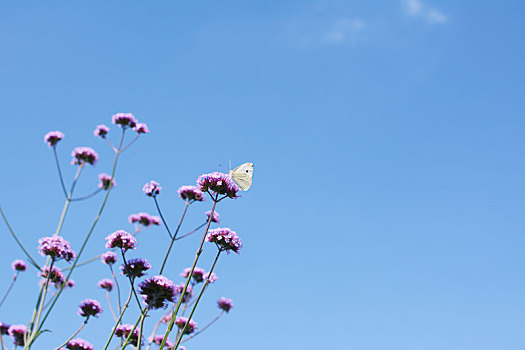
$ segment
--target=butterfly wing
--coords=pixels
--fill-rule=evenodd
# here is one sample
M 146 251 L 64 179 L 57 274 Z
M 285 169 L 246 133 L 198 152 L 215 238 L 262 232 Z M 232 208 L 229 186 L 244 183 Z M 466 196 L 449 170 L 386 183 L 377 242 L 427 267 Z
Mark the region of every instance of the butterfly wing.
M 253 163 L 245 163 L 235 168 L 235 169 L 229 172 L 231 177 L 239 187 L 241 190 L 246 191 L 250 188 L 252 184 L 253 170 L 254 168 Z

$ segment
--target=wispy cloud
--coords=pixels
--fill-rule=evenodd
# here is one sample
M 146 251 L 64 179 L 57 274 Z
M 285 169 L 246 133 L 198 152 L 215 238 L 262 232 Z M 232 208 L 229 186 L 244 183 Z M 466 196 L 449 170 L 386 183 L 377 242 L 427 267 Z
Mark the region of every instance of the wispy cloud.
M 404 0 L 403 4 L 408 15 L 417 18 L 421 19 L 430 24 L 442 24 L 448 22 L 448 17 L 444 13 L 437 9 L 429 6 L 425 4 L 419 0 Z

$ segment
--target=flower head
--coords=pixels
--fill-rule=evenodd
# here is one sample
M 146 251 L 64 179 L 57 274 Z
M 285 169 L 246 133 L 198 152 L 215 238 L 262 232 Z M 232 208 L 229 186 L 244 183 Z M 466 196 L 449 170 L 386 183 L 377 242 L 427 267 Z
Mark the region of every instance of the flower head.
M 65 284 L 65 277 L 62 271 L 59 267 L 53 266 L 51 273 L 48 266 L 44 266 L 39 274 L 42 278 L 44 283 L 47 279 L 49 275 L 49 281 L 55 285 L 55 287 L 59 288 L 64 282 Z
M 105 138 L 109 131 L 109 128 L 105 125 L 97 125 L 96 129 L 94 131 L 94 136 L 102 138 Z
M 143 192 L 149 197 L 156 197 L 160 192 L 160 191 L 162 188 L 158 182 L 152 180 L 148 183 L 145 184 L 143 188 Z
M 44 136 L 44 140 L 48 145 L 50 147 L 54 146 L 65 137 L 63 133 L 59 131 L 50 131 Z
M 228 252 L 231 250 L 238 254 L 242 246 L 242 243 L 236 232 L 233 231 L 228 228 L 216 228 L 218 229 L 213 229 L 209 231 L 206 237 L 206 241 L 215 243 L 220 249 Z
M 239 191 L 239 187 L 235 183 L 227 174 L 218 172 L 212 172 L 214 173 L 204 174 L 198 177 L 197 184 L 202 192 L 212 191 L 219 195 L 225 195 L 230 198 L 234 198 L 238 197 L 237 192 Z
M 182 186 L 178 189 L 179 197 L 183 199 L 191 202 L 194 201 L 204 201 L 205 199 L 204 193 L 197 187 L 195 186 Z
M 14 271 L 18 272 L 22 272 L 26 270 L 27 268 L 27 264 L 22 260 L 17 260 L 19 259 L 12 261 L 12 267 Z
M 61 236 L 52 236 L 50 237 L 44 237 L 39 240 L 39 250 L 42 256 L 49 256 L 56 260 L 64 259 L 68 262 L 75 258 L 76 254 L 71 248 L 70 243 L 62 238 Z
M 162 335 L 156 335 L 150 340 L 154 343 L 159 346 L 161 345 L 163 340 L 164 340 L 164 336 Z M 174 345 L 169 338 L 166 341 L 165 345 L 168 349 L 173 347 Z M 180 347 L 179 348 L 180 350 Z
M 91 148 L 87 147 L 77 147 L 72 151 L 71 155 L 73 158 L 71 162 L 71 164 L 75 165 L 79 164 L 77 165 L 88 163 L 88 164 L 93 165 L 97 162 L 98 158 L 98 154 Z
M 76 284 L 76 282 L 74 280 L 70 279 L 66 282 L 66 287 L 70 288 L 74 288 Z
M 26 326 L 24 325 L 13 325 L 9 327 L 8 333 L 13 339 L 14 344 L 17 346 L 22 346 L 26 345 L 24 340 L 25 336 L 28 331 Z
M 115 335 L 125 340 L 131 334 L 132 330 L 134 331 L 133 332 L 130 338 L 130 343 L 135 346 L 139 345 L 138 344 L 139 329 L 138 328 L 132 329 L 134 328 L 133 325 L 127 324 L 123 324 L 118 326 L 115 330 Z
M 107 291 L 110 292 L 112 291 L 114 285 L 112 280 L 106 278 L 101 280 L 97 283 L 98 287 Z
M 137 244 L 136 239 L 129 233 L 123 230 L 117 230 L 111 234 L 106 237 L 107 244 L 104 246 L 108 249 L 118 247 L 125 251 L 129 249 L 135 249 Z
M 67 343 L 66 348 L 70 350 L 92 350 L 94 349 L 93 345 L 88 342 L 88 341 L 78 338 L 72 340 Z
M 148 227 L 152 225 L 160 225 L 160 218 L 155 216 L 152 216 L 147 213 L 140 213 L 136 214 L 132 214 L 128 217 L 128 221 L 131 223 L 137 223 L 145 227 Z
M 139 134 L 144 134 L 149 133 L 149 130 L 146 124 L 144 123 L 137 123 L 133 129 Z
M 8 331 L 10 327 L 10 325 L 2 322 L 0 322 L 0 335 L 8 335 Z
M 216 224 L 220 223 L 220 216 L 218 212 L 216 211 L 214 211 L 211 220 L 211 222 L 218 223 Z M 204 212 L 207 217 L 207 220 L 211 219 L 210 218 L 211 211 Z
M 217 281 L 218 280 L 218 276 L 214 273 L 212 271 L 211 275 L 210 273 L 206 273 L 203 277 L 204 280 L 208 280 L 208 283 L 213 283 Z
M 106 264 L 111 266 L 112 265 L 117 261 L 117 258 L 115 253 L 111 251 L 107 251 L 107 252 L 102 254 L 101 257 L 102 262 Z
M 183 297 L 182 302 L 185 303 L 189 302 L 191 298 L 192 298 L 194 294 L 193 289 L 191 285 L 188 285 L 185 292 Z M 175 285 L 175 291 L 178 295 L 182 294 L 182 292 L 184 289 L 184 283 L 179 283 L 181 284 Z
M 92 316 L 97 317 L 103 310 L 101 305 L 98 301 L 90 299 L 85 299 L 80 303 L 79 308 L 78 314 L 83 317 L 88 317 Z
M 145 259 L 139 258 L 134 259 L 127 260 L 127 264 L 122 264 L 121 268 L 122 274 L 128 277 L 133 278 L 137 278 L 141 277 L 145 275 L 145 271 L 151 269 L 150 263 Z
M 115 187 L 116 185 L 115 179 L 112 179 L 110 175 L 104 173 L 98 174 L 99 182 L 98 186 L 100 189 L 107 190 L 110 188 L 110 184 L 111 184 L 111 188 Z
M 190 334 L 192 333 L 198 328 L 197 323 L 192 320 L 188 321 L 189 320 L 185 317 L 176 317 L 175 322 L 174 322 L 178 327 L 178 328 L 182 330 L 186 325 L 188 323 L 188 324 L 185 331 L 184 330 L 184 334 Z
M 137 122 L 136 118 L 130 113 L 118 113 L 112 116 L 112 123 L 120 126 L 124 128 L 128 127 L 133 128 L 136 126 Z
M 233 307 L 233 301 L 230 299 L 223 297 L 221 297 L 218 301 L 217 303 L 219 308 L 222 310 L 226 311 L 224 312 L 229 312 Z
M 195 267 L 193 271 L 192 277 L 195 282 L 198 283 L 202 282 L 204 280 L 205 270 L 201 268 L 197 267 Z M 181 276 L 185 278 L 187 278 L 189 275 L 191 271 L 191 268 L 185 268 L 180 275 Z
M 139 284 L 139 294 L 143 295 L 144 301 L 150 308 L 155 309 L 162 308 L 166 306 L 168 302 L 173 302 L 176 294 L 176 287 L 172 281 L 163 276 L 158 275 L 148 278 Z

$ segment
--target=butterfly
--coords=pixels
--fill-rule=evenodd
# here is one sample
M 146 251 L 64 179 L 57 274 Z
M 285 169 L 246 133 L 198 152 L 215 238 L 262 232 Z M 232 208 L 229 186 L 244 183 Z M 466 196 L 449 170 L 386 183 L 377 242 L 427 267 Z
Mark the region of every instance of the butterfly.
M 251 187 L 252 183 L 253 171 L 254 167 L 253 163 L 248 162 L 240 165 L 234 169 L 229 171 L 229 175 L 238 186 L 241 190 L 246 191 Z

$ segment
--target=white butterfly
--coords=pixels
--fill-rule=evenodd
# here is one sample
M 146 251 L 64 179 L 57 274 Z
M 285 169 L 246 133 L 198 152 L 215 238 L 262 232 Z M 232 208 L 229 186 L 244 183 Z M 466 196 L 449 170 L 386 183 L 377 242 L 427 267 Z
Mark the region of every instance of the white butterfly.
M 251 187 L 254 167 L 253 163 L 248 162 L 241 165 L 232 170 L 228 171 L 230 176 L 239 187 L 241 190 L 246 191 Z

